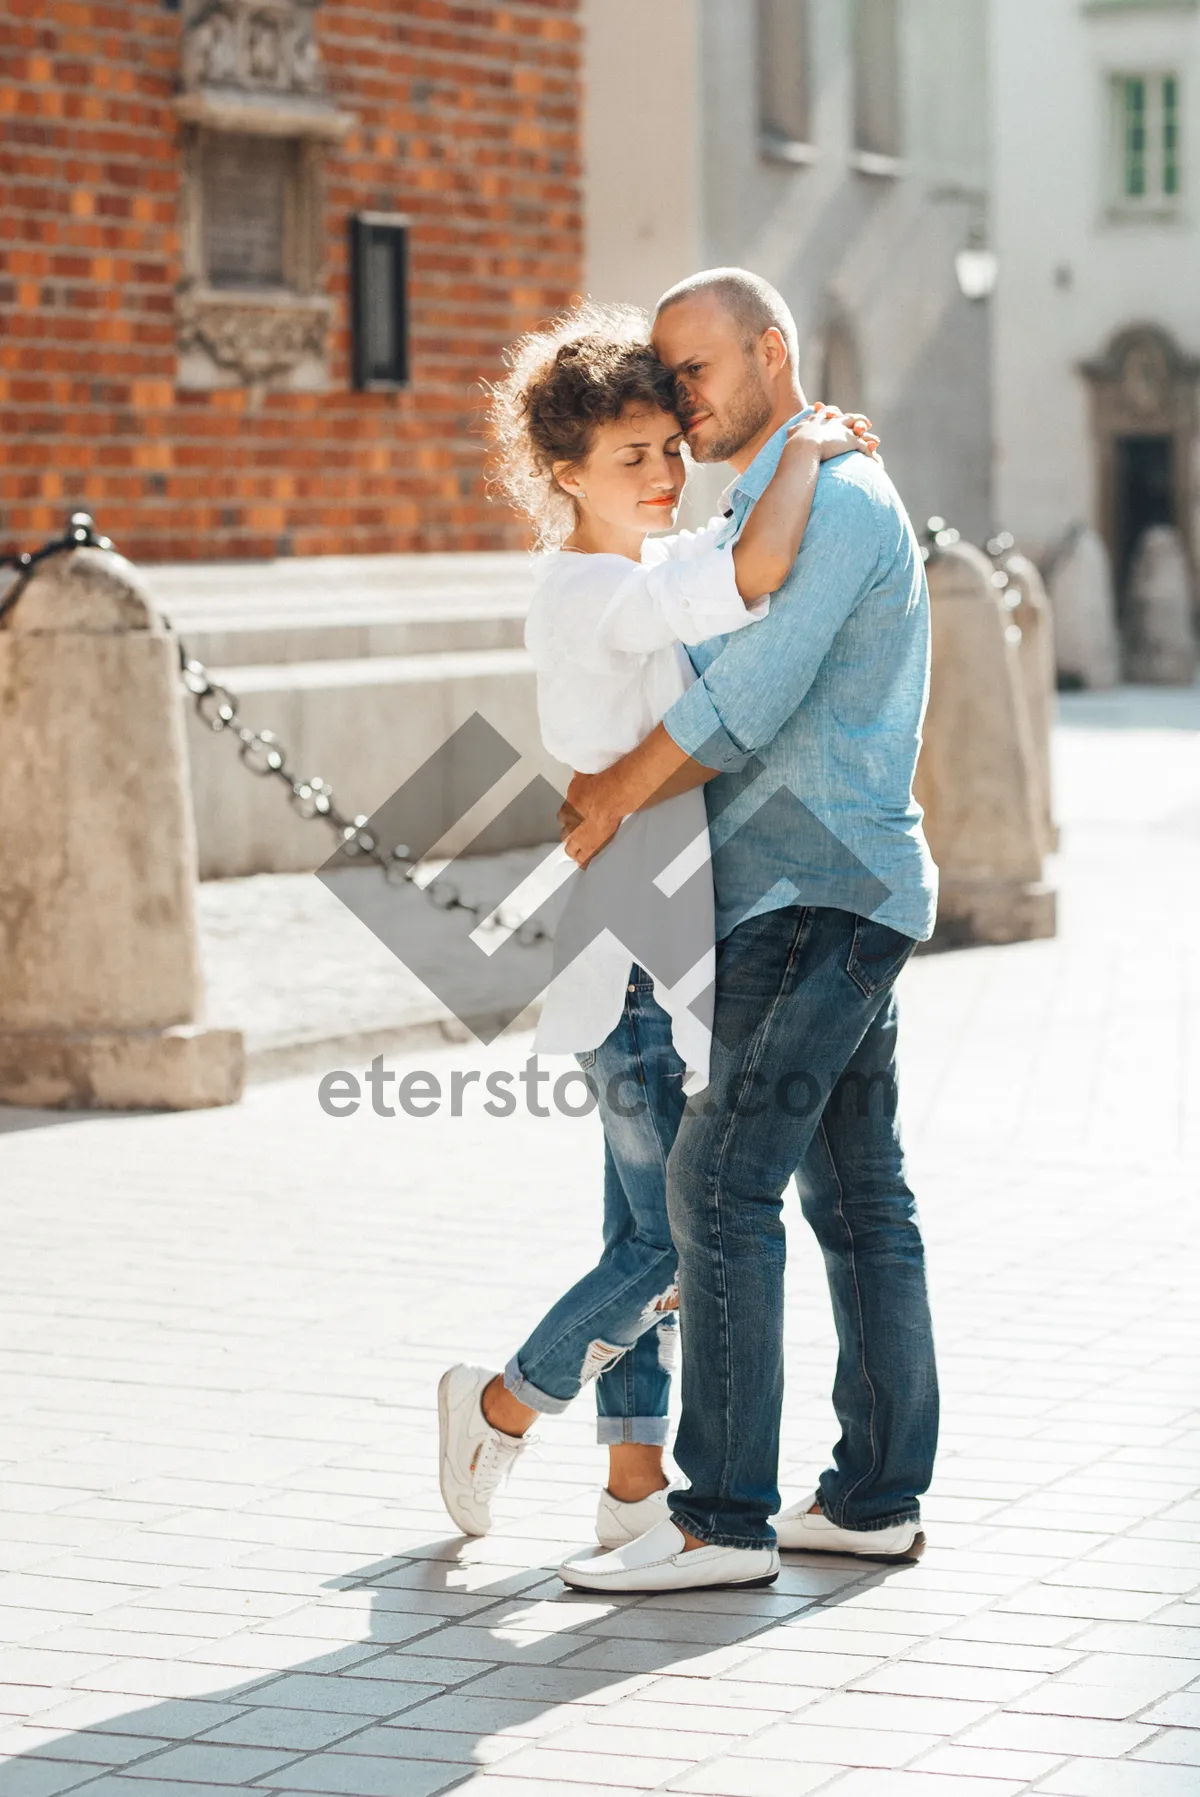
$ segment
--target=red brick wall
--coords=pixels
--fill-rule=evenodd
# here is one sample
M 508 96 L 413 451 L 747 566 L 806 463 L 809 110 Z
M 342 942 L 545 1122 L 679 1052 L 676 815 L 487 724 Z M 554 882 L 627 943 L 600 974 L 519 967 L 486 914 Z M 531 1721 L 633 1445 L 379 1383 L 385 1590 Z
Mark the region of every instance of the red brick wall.
M 326 0 L 315 17 L 333 100 L 359 120 L 350 137 L 330 148 L 326 167 L 327 289 L 338 301 L 327 393 L 266 395 L 257 411 L 242 389 L 206 393 L 175 388 L 174 288 L 179 276 L 179 150 L 171 98 L 177 86 L 181 16 L 155 0 L 7 0 L 0 21 L 0 544 L 31 548 L 82 505 L 132 558 L 167 559 L 511 547 L 523 540 L 516 524 L 484 495 L 479 383 L 498 374 L 503 344 L 566 302 L 581 280 L 578 0 L 511 0 L 510 5 L 452 5 L 449 0 Z M 369 209 L 410 213 L 413 380 L 408 392 L 359 394 L 349 387 L 346 217 Z

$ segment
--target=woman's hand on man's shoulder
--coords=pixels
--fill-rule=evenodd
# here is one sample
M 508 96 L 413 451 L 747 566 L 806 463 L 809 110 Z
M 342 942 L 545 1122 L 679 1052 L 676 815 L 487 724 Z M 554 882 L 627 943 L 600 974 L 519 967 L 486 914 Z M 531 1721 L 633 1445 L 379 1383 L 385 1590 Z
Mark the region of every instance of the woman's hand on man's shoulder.
M 818 403 L 810 415 L 788 429 L 787 447 L 797 442 L 817 451 L 822 462 L 855 450 L 874 457 L 880 443 L 879 437 L 872 432 L 870 419 L 858 413 L 844 414 L 836 407 Z

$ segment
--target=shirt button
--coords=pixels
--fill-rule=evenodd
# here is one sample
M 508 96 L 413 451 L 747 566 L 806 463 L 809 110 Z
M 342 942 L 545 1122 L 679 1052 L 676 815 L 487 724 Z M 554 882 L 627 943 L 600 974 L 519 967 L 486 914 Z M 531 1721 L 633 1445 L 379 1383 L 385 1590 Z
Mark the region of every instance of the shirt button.
M 632 983 L 628 985 L 627 990 L 632 993 L 636 991 L 637 989 L 636 985 Z

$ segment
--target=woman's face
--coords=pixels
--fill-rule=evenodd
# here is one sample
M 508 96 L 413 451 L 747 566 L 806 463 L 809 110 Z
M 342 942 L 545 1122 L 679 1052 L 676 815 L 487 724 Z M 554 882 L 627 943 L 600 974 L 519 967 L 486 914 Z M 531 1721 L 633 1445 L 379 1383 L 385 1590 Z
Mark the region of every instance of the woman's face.
M 682 456 L 683 435 L 679 419 L 671 412 L 629 408 L 618 420 L 598 426 L 591 450 L 582 465 L 557 464 L 554 471 L 561 487 L 579 502 L 584 517 L 615 530 L 644 533 L 672 529 L 687 475 Z

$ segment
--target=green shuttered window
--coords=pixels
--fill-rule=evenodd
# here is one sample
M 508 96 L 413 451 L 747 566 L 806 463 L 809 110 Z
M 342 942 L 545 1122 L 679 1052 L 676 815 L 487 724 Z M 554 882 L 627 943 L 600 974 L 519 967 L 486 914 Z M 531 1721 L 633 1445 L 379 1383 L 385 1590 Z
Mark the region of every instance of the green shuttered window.
M 1115 188 L 1114 201 L 1122 210 L 1171 210 L 1179 201 L 1182 185 L 1182 127 L 1181 82 L 1173 73 L 1124 73 L 1112 77 Z

